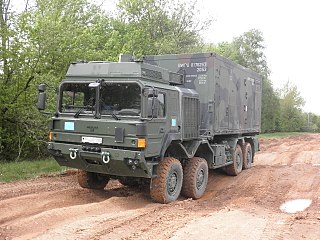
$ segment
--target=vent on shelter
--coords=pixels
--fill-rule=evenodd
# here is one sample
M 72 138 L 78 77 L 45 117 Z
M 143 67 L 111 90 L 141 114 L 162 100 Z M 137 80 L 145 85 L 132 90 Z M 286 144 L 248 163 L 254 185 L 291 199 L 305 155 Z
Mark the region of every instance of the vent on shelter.
M 184 83 L 184 75 L 179 73 L 177 73 L 169 72 L 169 83 L 173 85 L 183 85 Z
M 151 69 L 142 68 L 141 71 L 142 71 L 142 75 L 149 78 L 156 79 L 162 79 L 162 73 L 158 71 L 150 70 Z

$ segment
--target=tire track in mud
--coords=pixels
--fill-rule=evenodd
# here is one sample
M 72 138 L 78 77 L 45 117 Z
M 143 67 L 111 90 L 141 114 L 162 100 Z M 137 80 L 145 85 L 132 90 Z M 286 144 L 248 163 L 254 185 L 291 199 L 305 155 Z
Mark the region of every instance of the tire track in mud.
M 122 188 L 123 187 L 112 189 L 112 188 L 107 191 L 92 191 L 85 189 L 81 189 L 80 187 L 67 189 L 59 191 L 41 192 L 31 194 L 27 191 L 27 195 L 23 195 L 23 184 L 22 184 L 19 195 L 23 196 L 8 198 L 0 202 L 0 209 L 2 209 L 0 216 L 0 231 L 7 230 L 6 232 L 10 232 L 12 237 L 31 232 L 33 237 L 37 234 L 34 234 L 55 226 L 59 222 L 64 221 L 75 216 L 83 217 L 91 211 L 94 212 L 101 212 L 104 206 L 99 206 L 108 201 L 115 202 L 111 199 L 117 198 L 116 199 L 126 198 L 135 193 Z M 35 226 L 31 229 L 29 227 L 30 223 Z M 74 177 L 66 179 L 75 181 Z M 117 184 L 121 186 L 118 182 Z
M 221 170 L 210 170 L 207 190 L 204 196 L 196 201 L 180 197 L 176 202 L 165 205 L 151 202 L 148 187 L 134 189 L 122 186 L 118 181 L 111 180 L 104 191 L 82 189 L 78 186 L 75 175 L 45 177 L 21 182 L 0 184 L 0 239 L 133 239 L 180 239 L 175 236 L 180 236 L 184 239 L 192 239 L 188 233 L 189 229 L 202 229 L 207 221 L 219 221 L 221 229 L 209 222 L 208 228 L 203 229 L 208 237 L 215 236 L 230 237 L 230 232 L 225 232 L 228 226 L 234 232 L 236 239 L 254 239 L 253 236 L 261 236 L 261 239 L 299 239 L 303 238 L 312 239 L 320 235 L 320 194 L 320 153 L 320 135 L 309 135 L 305 138 L 302 136 L 273 141 L 274 140 L 263 140 L 261 146 L 262 151 L 257 153 L 253 168 L 244 171 L 237 177 L 226 176 Z M 281 212 L 279 208 L 285 201 L 303 197 L 313 200 L 312 205 L 304 212 L 291 215 Z M 253 226 L 240 225 L 243 232 L 237 230 L 228 225 L 228 221 L 240 222 L 248 220 Z M 250 236 L 240 234 L 253 229 L 259 232 L 255 235 Z M 203 234 L 200 239 L 209 239 Z

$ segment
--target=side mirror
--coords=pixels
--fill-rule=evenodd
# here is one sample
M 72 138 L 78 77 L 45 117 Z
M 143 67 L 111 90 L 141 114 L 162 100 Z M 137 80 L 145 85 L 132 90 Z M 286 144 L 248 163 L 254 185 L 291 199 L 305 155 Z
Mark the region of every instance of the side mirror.
M 151 96 L 151 97 L 148 98 L 147 109 L 147 117 L 150 118 L 158 118 L 159 114 L 160 104 L 158 99 Z
M 158 97 L 159 91 L 158 89 L 151 88 L 147 87 L 146 89 L 145 87 L 143 91 L 144 95 L 144 96 L 149 97 Z
M 95 88 L 100 87 L 101 83 L 99 82 L 93 82 L 88 85 L 90 89 L 91 88 Z
M 45 110 L 46 100 L 46 85 L 44 84 L 40 84 L 38 87 L 39 94 L 38 95 L 38 101 L 37 106 L 38 110 Z
M 159 90 L 154 88 L 149 87 L 145 87 L 143 90 L 143 94 L 145 101 L 144 109 L 146 109 L 142 112 L 142 116 L 146 118 L 151 118 L 151 119 L 159 117 L 158 116 L 158 112 L 160 107 L 158 98 L 159 92 Z
M 41 92 L 45 92 L 46 90 L 46 85 L 44 84 L 40 84 L 38 87 L 38 91 Z
M 44 92 L 39 92 L 38 98 L 38 102 L 37 104 L 38 110 L 45 110 L 46 100 L 46 93 Z

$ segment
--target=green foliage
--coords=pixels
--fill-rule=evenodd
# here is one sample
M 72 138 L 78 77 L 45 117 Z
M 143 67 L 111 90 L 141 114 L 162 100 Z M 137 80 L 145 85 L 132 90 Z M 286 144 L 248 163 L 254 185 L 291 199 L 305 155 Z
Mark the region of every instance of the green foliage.
M 209 50 L 211 50 L 227 58 L 236 62 L 241 65 L 251 69 L 256 72 L 260 74 L 265 78 L 269 77 L 270 71 L 267 64 L 266 57 L 264 52 L 265 48 L 264 44 L 264 40 L 262 32 L 256 29 L 253 29 L 248 31 L 237 37 L 235 37 L 231 43 L 225 42 L 220 43 L 216 46 L 209 46 Z
M 115 17 L 110 17 L 97 6 L 91 4 L 89 0 L 37 0 L 30 3 L 22 13 L 15 13 L 11 8 L 10 1 L 1 1 L 0 33 L 1 37 L 0 96 L 0 161 L 7 161 L 39 158 L 46 154 L 47 126 L 48 117 L 40 114 L 35 106 L 37 99 L 37 84 L 46 83 L 48 91 L 47 111 L 54 112 L 56 101 L 55 90 L 59 83 L 63 79 L 70 62 L 83 59 L 88 60 L 103 60 L 116 61 L 120 53 L 133 53 L 137 56 L 149 54 L 191 52 L 201 45 L 200 31 L 209 23 L 200 22 L 194 17 L 199 15 L 192 3 L 177 2 L 172 0 L 120 0 Z
M 17 162 L 3 163 L 0 162 L 0 182 L 10 182 L 20 180 L 37 177 L 43 174 L 52 173 L 58 172 L 62 170 L 62 167 L 59 166 L 55 160 L 51 159 L 46 159 L 48 160 L 28 161 L 24 161 L 16 163 Z
M 201 39 L 199 33 L 210 25 L 211 20 L 204 22 L 199 22 L 196 18 L 199 14 L 193 3 L 188 4 L 183 1 L 163 0 L 120 0 L 118 6 L 120 17 L 117 22 L 117 32 L 118 36 L 125 40 L 121 52 L 126 53 L 133 53 L 137 56 L 152 54 L 160 54 L 177 53 L 192 52 L 201 45 Z
M 110 28 L 110 20 L 95 6 L 90 4 L 85 0 L 37 0 L 35 6 L 19 14 L 10 14 L 10 10 L 2 17 L 1 25 L 6 31 L 1 31 L 1 38 L 4 43 L 1 47 L 2 57 L 2 67 L 0 95 L 1 99 L 0 112 L 0 130 L 1 134 L 0 143 L 0 160 L 17 160 L 21 158 L 35 158 L 43 156 L 46 152 L 44 142 L 47 138 L 47 117 L 42 116 L 35 107 L 37 96 L 37 85 L 42 82 L 49 86 L 48 111 L 55 112 L 55 89 L 65 74 L 70 62 L 79 59 L 95 60 L 99 59 L 103 60 L 108 58 L 104 49 L 107 41 L 106 30 Z
M 304 129 L 306 129 L 306 131 L 313 132 L 320 132 L 320 116 L 318 116 L 312 113 L 305 113 L 305 117 L 306 125 L 305 124 Z
M 288 81 L 279 92 L 280 98 L 280 107 L 279 126 L 282 131 L 301 131 L 303 126 L 305 126 L 306 122 L 303 113 L 301 109 L 305 102 L 303 98 L 301 97 L 299 92 L 296 86 L 292 84 Z
M 304 135 L 306 134 L 310 134 L 312 133 L 304 132 L 275 132 L 273 133 L 267 133 L 261 134 L 259 135 L 259 139 L 271 139 L 284 138 L 294 136 Z
M 264 132 L 273 132 L 277 130 L 279 131 L 278 124 L 278 120 L 280 112 L 279 101 L 280 101 L 276 93 L 273 88 L 272 83 L 269 79 L 263 79 L 262 86 L 262 103 L 261 124 L 261 131 Z

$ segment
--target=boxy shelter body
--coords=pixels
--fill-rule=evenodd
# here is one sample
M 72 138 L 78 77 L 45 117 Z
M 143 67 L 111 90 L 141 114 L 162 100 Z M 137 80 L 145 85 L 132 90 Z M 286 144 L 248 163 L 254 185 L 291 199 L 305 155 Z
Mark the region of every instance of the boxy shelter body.
M 185 77 L 185 82 L 184 87 L 190 89 L 194 89 L 199 93 L 200 105 L 200 134 L 203 136 L 211 136 L 225 134 L 256 134 L 260 132 L 261 110 L 261 76 L 251 70 L 237 64 L 223 57 L 213 53 L 201 53 L 199 54 L 158 55 L 154 56 L 144 56 L 143 61 L 169 70 L 169 71 L 182 73 Z

